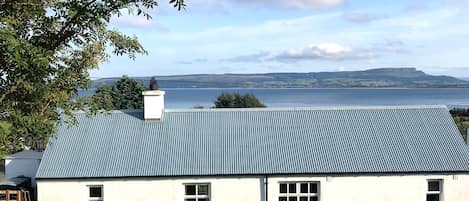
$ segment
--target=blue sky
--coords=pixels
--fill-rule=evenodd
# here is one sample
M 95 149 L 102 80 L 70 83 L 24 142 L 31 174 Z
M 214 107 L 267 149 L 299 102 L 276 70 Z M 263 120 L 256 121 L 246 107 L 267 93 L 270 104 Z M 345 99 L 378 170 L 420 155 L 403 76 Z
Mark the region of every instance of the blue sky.
M 112 56 L 109 62 L 102 64 L 99 70 L 90 71 L 92 78 L 120 76 L 124 74 L 132 76 L 219 73 L 315 72 L 326 71 L 360 70 L 383 67 L 413 67 L 431 74 L 469 77 L 469 4 L 469 0 L 382 0 L 378 1 L 366 0 L 186 0 L 187 10 L 179 12 L 167 5 L 167 1 L 160 1 L 160 6 L 151 11 L 153 18 L 150 22 L 140 16 L 125 16 L 112 19 L 110 26 L 130 35 L 137 36 L 149 54 L 138 56 L 135 61 L 124 57 Z

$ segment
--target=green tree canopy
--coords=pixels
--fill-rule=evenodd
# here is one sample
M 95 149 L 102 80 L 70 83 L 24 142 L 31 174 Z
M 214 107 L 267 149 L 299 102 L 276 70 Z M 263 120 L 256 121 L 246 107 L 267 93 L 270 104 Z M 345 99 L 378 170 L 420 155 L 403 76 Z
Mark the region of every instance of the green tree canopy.
M 143 83 L 136 80 L 132 79 L 127 76 L 123 76 L 121 79 L 116 82 L 111 86 L 105 85 L 100 86 L 96 91 L 96 93 L 92 96 L 93 102 L 92 106 L 95 107 L 94 110 L 109 110 L 132 109 L 138 109 L 143 108 L 143 97 L 142 92 L 146 90 L 146 88 Z
M 223 92 L 218 96 L 216 101 L 214 103 L 216 108 L 249 108 L 266 107 L 262 102 L 257 99 L 257 97 L 250 93 L 247 93 L 243 95 L 241 95 L 238 93 L 227 93 Z
M 0 0 L 0 122 L 2 135 L 8 133 L 8 146 L 0 146 L 9 148 L 0 151 L 13 152 L 20 147 L 28 147 L 35 148 L 39 144 L 45 144 L 54 132 L 56 126 L 60 119 L 64 119 L 67 123 L 74 123 L 73 111 L 80 109 L 89 109 L 90 99 L 76 98 L 78 89 L 85 89 L 89 87 L 90 80 L 88 71 L 99 67 L 100 63 L 107 61 L 109 57 L 107 49 L 116 55 L 125 55 L 134 60 L 136 55 L 147 53 L 135 36 L 128 36 L 116 30 L 107 28 L 112 16 L 121 16 L 123 12 L 150 17 L 147 11 L 157 5 L 156 0 L 87 0 L 73 1 L 51 0 L 22 0 L 10 1 Z M 183 0 L 169 0 L 177 9 L 182 9 L 185 5 Z
M 461 134 L 466 142 L 467 142 L 467 131 L 469 127 L 469 108 L 454 108 L 450 110 L 450 112 L 453 117 L 454 121 L 461 133 Z

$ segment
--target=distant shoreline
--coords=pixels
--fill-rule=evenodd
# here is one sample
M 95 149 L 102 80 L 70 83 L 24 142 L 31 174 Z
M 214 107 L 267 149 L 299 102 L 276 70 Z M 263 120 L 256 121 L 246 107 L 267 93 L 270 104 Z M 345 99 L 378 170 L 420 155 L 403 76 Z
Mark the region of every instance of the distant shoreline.
M 269 88 L 265 89 L 257 88 L 162 88 L 167 92 L 165 98 L 166 108 L 192 108 L 197 105 L 205 107 L 212 107 L 214 102 L 221 92 L 234 93 L 232 92 L 247 93 L 252 93 L 260 100 L 269 107 L 304 107 L 327 106 L 362 105 L 372 106 L 375 105 L 446 105 L 450 108 L 469 107 L 469 88 L 427 88 L 423 89 L 401 88 L 337 88 L 333 89 L 327 88 L 318 89 L 306 88 Z M 87 91 L 78 91 L 78 96 L 89 96 L 95 93 L 95 90 L 91 89 Z
M 366 89 L 374 89 L 378 90 L 382 89 L 386 90 L 387 89 L 391 90 L 392 89 L 400 89 L 404 90 L 404 89 L 408 90 L 417 89 L 469 89 L 469 87 L 354 87 L 334 88 L 273 88 L 275 87 L 269 88 L 244 88 L 240 87 L 228 88 L 198 88 L 200 87 L 194 88 L 164 88 L 163 86 L 162 90 L 169 89 L 174 90 L 172 89 L 179 90 L 187 90 L 191 89 L 198 90 L 203 90 L 207 89 L 211 90 L 226 89 L 232 90 L 239 89 L 253 90 L 252 89 L 266 90 L 287 89 L 297 90 L 306 89 L 322 89 L 320 90 L 327 89 L 335 90 L 344 89 L 361 89 L 359 90 Z M 79 91 L 90 91 L 97 90 L 97 88 L 90 88 L 90 89 L 83 90 L 85 89 L 79 89 Z
M 377 88 L 383 89 L 388 88 L 392 89 L 397 88 L 462 88 L 469 88 L 469 82 L 449 76 L 436 76 L 427 74 L 414 68 L 379 68 L 370 70 L 358 71 L 326 72 L 304 73 L 277 73 L 255 74 L 206 74 L 184 75 L 162 76 L 155 76 L 159 85 L 163 88 L 177 88 L 190 89 L 195 88 L 216 89 L 220 88 L 227 89 L 252 89 L 256 88 L 261 89 L 294 89 L 298 88 L 303 89 L 312 89 Z M 103 84 L 110 85 L 119 80 L 121 78 L 101 78 L 93 81 L 91 88 L 97 88 Z M 152 76 L 146 77 L 129 77 L 144 83 L 147 87 Z

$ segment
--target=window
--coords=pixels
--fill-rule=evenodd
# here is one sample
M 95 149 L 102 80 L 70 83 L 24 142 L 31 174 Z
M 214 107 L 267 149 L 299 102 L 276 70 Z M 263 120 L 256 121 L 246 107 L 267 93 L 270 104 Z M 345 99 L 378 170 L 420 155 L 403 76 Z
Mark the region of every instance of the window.
M 103 201 L 103 186 L 88 186 L 89 192 L 88 194 L 89 198 L 90 201 Z
M 209 201 L 210 199 L 210 185 L 208 184 L 186 184 L 185 187 L 185 201 Z
M 280 183 L 280 192 L 279 201 L 318 201 L 319 199 L 319 193 L 318 191 L 319 187 L 319 183 L 317 182 L 286 182 L 284 183 Z
M 441 200 L 442 184 L 442 180 L 428 180 L 427 192 L 427 196 L 426 201 L 439 201 Z

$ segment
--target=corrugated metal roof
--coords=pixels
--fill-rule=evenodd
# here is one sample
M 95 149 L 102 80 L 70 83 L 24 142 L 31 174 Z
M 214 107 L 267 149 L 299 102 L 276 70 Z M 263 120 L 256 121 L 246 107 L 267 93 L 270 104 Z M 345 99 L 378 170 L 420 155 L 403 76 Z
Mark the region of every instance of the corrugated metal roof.
M 4 157 L 4 159 L 36 159 L 40 160 L 42 158 L 43 152 L 39 152 L 31 150 L 24 150 Z
M 469 171 L 469 152 L 446 107 L 442 106 L 414 106 L 394 107 L 359 107 L 260 109 L 242 109 L 166 110 L 163 121 L 144 121 L 142 111 L 118 111 L 109 115 L 101 114 L 91 118 L 82 113 L 77 114 L 79 124 L 70 128 L 65 125 L 59 126 L 57 137 L 52 140 L 48 146 L 37 174 L 38 178 L 116 177 L 149 176 L 230 175 L 255 174 L 334 173 L 364 173 L 454 171 Z

